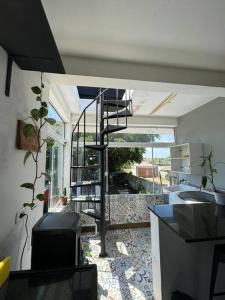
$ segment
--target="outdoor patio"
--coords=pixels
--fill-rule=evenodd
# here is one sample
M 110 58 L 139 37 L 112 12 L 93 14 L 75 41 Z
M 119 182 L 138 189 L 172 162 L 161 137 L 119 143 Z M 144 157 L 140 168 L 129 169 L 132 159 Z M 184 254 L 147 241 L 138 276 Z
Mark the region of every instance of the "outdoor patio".
M 152 298 L 152 284 L 151 261 L 151 251 L 150 228 L 140 228 L 138 229 L 132 229 L 110 230 L 107 233 L 106 240 L 107 258 L 99 258 L 100 248 L 100 240 L 99 236 L 90 236 L 91 233 L 83 234 L 82 239 L 83 247 L 84 251 L 87 255 L 89 263 L 97 264 L 98 274 L 98 295 L 100 300 L 108 299 L 113 300 L 131 299 L 142 300 L 146 299 L 151 300 Z

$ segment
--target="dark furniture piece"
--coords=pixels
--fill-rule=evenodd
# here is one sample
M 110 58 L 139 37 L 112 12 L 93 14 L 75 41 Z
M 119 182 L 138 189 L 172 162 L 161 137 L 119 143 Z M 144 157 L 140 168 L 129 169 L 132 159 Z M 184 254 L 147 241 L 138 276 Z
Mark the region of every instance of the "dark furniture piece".
M 80 218 L 78 213 L 72 212 L 64 212 L 60 213 L 47 213 L 37 222 L 33 228 L 32 233 L 32 242 L 31 265 L 31 270 L 40 270 L 62 268 L 68 267 L 72 267 L 80 264 Z
M 218 296 L 225 295 L 225 290 L 222 292 L 215 293 L 215 287 L 217 275 L 218 269 L 220 263 L 225 263 L 225 244 L 220 244 L 222 245 L 216 245 L 214 249 L 214 253 L 212 269 L 211 277 L 210 290 L 209 300 L 212 300 L 214 296 Z
M 87 266 L 44 271 L 34 271 L 32 270 L 11 272 L 9 277 L 7 294 L 5 300 L 37 300 L 41 299 L 48 300 L 97 300 L 97 269 L 96 265 L 85 265 Z

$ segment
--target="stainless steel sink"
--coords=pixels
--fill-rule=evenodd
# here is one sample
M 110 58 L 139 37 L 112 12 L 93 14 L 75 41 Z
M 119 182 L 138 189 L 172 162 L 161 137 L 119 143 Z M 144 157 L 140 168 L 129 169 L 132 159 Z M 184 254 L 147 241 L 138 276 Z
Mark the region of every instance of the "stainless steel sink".
M 215 200 L 215 199 L 214 195 L 206 193 L 207 192 L 195 191 L 184 191 L 186 192 L 181 192 L 177 195 L 182 199 L 186 201 L 184 202 L 188 201 L 200 202 L 214 202 Z

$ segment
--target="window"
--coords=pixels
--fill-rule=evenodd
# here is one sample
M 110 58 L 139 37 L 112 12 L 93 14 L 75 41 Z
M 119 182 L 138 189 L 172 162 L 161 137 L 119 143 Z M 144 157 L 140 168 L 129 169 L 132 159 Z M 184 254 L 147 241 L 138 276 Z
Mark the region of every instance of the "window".
M 49 105 L 49 112 L 48 117 L 53 118 L 57 121 L 54 125 L 48 125 L 48 136 L 55 140 L 53 146 L 47 144 L 46 159 L 46 173 L 50 176 L 51 180 L 46 182 L 46 189 L 48 189 L 49 201 L 49 207 L 50 209 L 54 208 L 57 204 L 59 200 L 63 190 L 63 176 L 64 146 L 64 123 L 62 119 L 61 119 L 59 115 L 51 105 Z
M 170 146 L 174 144 L 175 141 L 173 128 L 141 128 L 135 127 L 131 129 L 128 128 L 127 132 L 116 133 L 109 136 L 109 148 L 108 152 L 109 162 L 109 194 L 120 193 L 143 193 L 147 194 L 151 193 L 155 194 L 162 193 L 164 187 L 169 185 L 171 168 L 170 153 Z

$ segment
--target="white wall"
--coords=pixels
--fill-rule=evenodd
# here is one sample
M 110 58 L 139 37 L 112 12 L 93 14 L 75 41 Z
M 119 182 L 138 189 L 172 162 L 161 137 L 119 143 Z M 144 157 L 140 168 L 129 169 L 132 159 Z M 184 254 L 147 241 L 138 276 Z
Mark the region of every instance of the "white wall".
M 22 206 L 23 202 L 29 202 L 31 198 L 31 191 L 20 187 L 21 183 L 32 181 L 34 176 L 34 165 L 30 159 L 24 168 L 23 164 L 23 159 L 25 151 L 16 149 L 16 136 L 17 120 L 25 118 L 36 103 L 34 95 L 29 87 L 40 84 L 40 72 L 23 71 L 18 68 L 16 64 L 13 64 L 10 98 L 5 96 L 5 82 L 7 59 L 6 53 L 0 47 L 0 258 L 9 255 L 12 257 L 12 269 L 19 269 L 19 264 L 20 254 L 23 246 L 25 235 L 24 223 L 25 218 L 17 225 L 15 225 L 15 214 Z M 29 216 L 29 235 L 28 246 L 25 250 L 23 268 L 29 268 L 30 264 L 30 246 L 31 229 L 33 225 L 42 215 L 43 207 L 42 203 L 38 202 L 38 206 L 33 211 L 27 209 Z M 45 149 L 43 149 L 40 158 L 40 169 L 45 169 Z M 37 192 L 43 192 L 44 184 L 44 179 L 42 179 L 37 186 Z M 47 102 L 49 90 L 47 85 L 44 90 L 44 97 Z M 43 131 L 43 138 L 45 134 Z
M 178 126 L 176 132 L 176 142 L 179 144 L 187 142 L 200 143 L 204 143 L 204 153 L 205 155 L 209 154 L 210 150 L 213 149 L 214 161 L 225 161 L 225 98 L 217 98 L 209 103 L 193 111 L 178 119 Z M 217 165 L 218 175 L 215 175 L 215 182 L 218 188 L 225 189 L 225 165 Z M 180 178 L 186 178 L 191 183 L 195 185 L 200 186 L 200 180 L 201 176 L 187 175 L 185 176 L 180 176 Z

